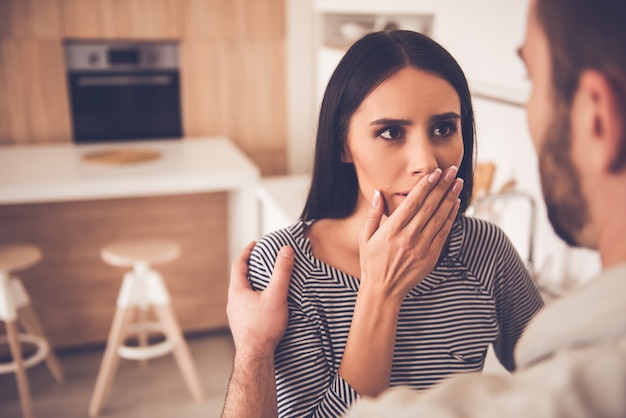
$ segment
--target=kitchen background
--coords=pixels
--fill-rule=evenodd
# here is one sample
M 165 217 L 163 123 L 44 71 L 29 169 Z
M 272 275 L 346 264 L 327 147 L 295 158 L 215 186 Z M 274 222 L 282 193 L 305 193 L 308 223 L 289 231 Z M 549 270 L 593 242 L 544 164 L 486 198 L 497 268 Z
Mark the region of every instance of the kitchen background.
M 508 187 L 531 197 L 527 202 L 497 201 L 491 215 L 510 235 L 523 257 L 533 259 L 532 268 L 540 282 L 556 291 L 584 282 L 599 269 L 599 260 L 594 252 L 567 248 L 552 231 L 545 215 L 536 167 L 536 158 L 526 124 L 523 104 L 530 90 L 524 69 L 515 52 L 524 34 L 524 21 L 528 0 L 324 0 L 0 0 L 0 153 L 16 146 L 36 147 L 51 144 L 72 144 L 73 132 L 64 41 L 177 41 L 183 142 L 219 135 L 228 138 L 257 166 L 262 177 L 260 193 L 265 210 L 281 210 L 279 202 L 301 196 L 306 185 L 301 179 L 310 171 L 317 111 L 327 78 L 349 44 L 368 31 L 394 26 L 421 31 L 433 36 L 455 56 L 467 74 L 473 94 L 478 134 L 477 161 L 495 163 L 492 192 Z M 224 192 L 88 201 L 0 205 L 0 243 L 30 239 L 42 246 L 45 256 L 42 265 L 23 275 L 54 346 L 60 349 L 101 344 L 107 337 L 119 284 L 119 270 L 105 266 L 97 256 L 102 243 L 121 231 L 132 237 L 150 233 L 177 238 L 184 249 L 180 264 L 170 270 L 164 266 L 164 275 L 177 274 L 180 280 L 169 284 L 182 327 L 189 332 L 224 329 L 227 325 L 224 309 L 229 256 L 224 244 L 227 240 L 228 196 Z M 292 183 L 266 194 L 262 184 L 297 177 L 295 189 Z M 536 205 L 536 225 L 532 228 L 529 200 Z

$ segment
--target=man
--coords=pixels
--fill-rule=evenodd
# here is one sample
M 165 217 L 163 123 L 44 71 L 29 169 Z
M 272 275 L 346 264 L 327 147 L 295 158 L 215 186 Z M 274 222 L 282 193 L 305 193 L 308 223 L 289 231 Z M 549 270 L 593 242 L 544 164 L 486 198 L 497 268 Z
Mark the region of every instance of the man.
M 466 375 L 454 377 L 423 393 L 404 388 L 389 389 L 376 399 L 360 399 L 347 416 L 354 417 L 382 416 L 405 417 L 421 416 L 508 417 L 626 417 L 626 219 L 626 24 L 626 3 L 622 0 L 531 0 L 525 38 L 519 53 L 528 70 L 533 87 L 527 107 L 528 124 L 538 153 L 542 186 L 549 217 L 557 234 L 569 244 L 596 249 L 602 257 L 603 272 L 589 283 L 547 306 L 529 325 L 516 349 L 517 372 L 509 376 Z M 273 362 L 273 352 L 284 330 L 284 322 L 277 322 L 263 336 L 263 345 L 244 335 L 255 326 L 255 313 L 263 309 L 288 315 L 284 305 L 289 257 L 278 261 L 272 281 L 274 289 L 254 293 L 244 284 L 245 257 L 234 264 L 229 299 L 229 316 L 237 350 L 234 372 L 223 416 L 275 416 L 276 394 L 271 370 L 251 367 Z M 247 369 L 251 374 L 243 385 L 234 378 Z M 247 386 L 256 388 L 248 397 L 242 390 Z M 247 315 L 242 315 L 244 299 L 248 301 Z M 269 402 L 270 408 L 261 410 L 261 401 Z M 246 405 L 256 405 L 256 409 L 245 410 Z

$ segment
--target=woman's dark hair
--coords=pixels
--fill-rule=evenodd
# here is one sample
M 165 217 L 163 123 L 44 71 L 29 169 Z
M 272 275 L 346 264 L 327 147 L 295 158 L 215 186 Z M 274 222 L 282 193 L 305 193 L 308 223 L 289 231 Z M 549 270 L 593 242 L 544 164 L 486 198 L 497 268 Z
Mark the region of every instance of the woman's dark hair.
M 464 212 L 470 202 L 473 186 L 475 128 L 472 105 L 467 81 L 458 63 L 443 47 L 427 36 L 411 31 L 394 30 L 368 34 L 353 45 L 346 53 L 331 76 L 324 95 L 320 111 L 316 142 L 312 182 L 301 218 L 307 220 L 330 218 L 342 219 L 353 213 L 359 193 L 358 179 L 353 165 L 340 161 L 347 135 L 350 118 L 366 97 L 380 84 L 403 68 L 413 67 L 433 74 L 449 82 L 459 95 L 461 106 L 461 129 L 464 145 L 464 155 L 457 174 L 464 180 L 464 188 L 460 195 L 461 203 L 459 213 Z

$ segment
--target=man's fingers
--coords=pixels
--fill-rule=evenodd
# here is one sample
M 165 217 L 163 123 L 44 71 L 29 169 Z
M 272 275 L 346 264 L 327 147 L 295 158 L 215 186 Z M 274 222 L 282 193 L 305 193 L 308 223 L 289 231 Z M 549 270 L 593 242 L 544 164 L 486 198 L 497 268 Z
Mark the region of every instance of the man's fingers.
M 253 241 L 247 245 L 247 246 L 233 262 L 231 266 L 229 289 L 229 293 L 237 289 L 246 288 L 251 289 L 250 283 L 249 283 L 247 278 L 248 270 L 248 260 L 251 254 L 252 250 L 257 243 Z
M 384 209 L 382 200 L 380 192 L 376 190 L 372 199 L 372 202 L 370 206 L 365 224 L 361 232 L 360 239 L 362 243 L 369 241 L 371 237 L 379 228 L 383 213 Z
M 288 246 L 283 246 L 277 255 L 271 279 L 266 291 L 282 299 L 286 300 L 290 281 L 294 263 L 294 252 L 292 248 Z

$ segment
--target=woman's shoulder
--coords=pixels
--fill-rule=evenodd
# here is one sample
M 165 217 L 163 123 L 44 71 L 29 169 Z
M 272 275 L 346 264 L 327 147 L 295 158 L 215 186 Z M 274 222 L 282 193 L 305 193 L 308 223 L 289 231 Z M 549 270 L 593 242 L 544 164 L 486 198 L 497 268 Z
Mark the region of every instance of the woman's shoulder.
M 490 237 L 493 239 L 506 239 L 506 235 L 502 229 L 497 225 L 487 220 L 479 218 L 463 215 L 458 217 L 463 231 L 464 236 L 468 238 L 476 238 L 489 239 Z
M 495 258 L 503 254 L 508 254 L 512 245 L 509 239 L 503 230 L 497 225 L 487 220 L 468 216 L 461 215 L 458 220 L 459 224 L 456 238 L 458 241 L 458 249 L 460 254 L 466 254 L 461 257 L 468 257 L 475 260 L 485 260 L 485 257 L 490 258 Z
M 255 289 L 262 289 L 267 285 L 271 276 L 278 253 L 283 246 L 290 246 L 294 251 L 295 257 L 290 288 L 292 293 L 296 289 L 302 288 L 303 284 L 313 268 L 314 264 L 310 258 L 311 251 L 308 241 L 304 236 L 304 230 L 307 224 L 306 222 L 298 221 L 288 227 L 271 232 L 259 239 L 253 250 L 249 260 L 249 277 Z
M 302 247 L 304 240 L 304 234 L 305 222 L 299 221 L 289 226 L 269 233 L 258 240 L 253 252 L 257 251 L 272 255 L 276 255 L 283 246 L 288 245 L 295 249 L 295 247 Z

